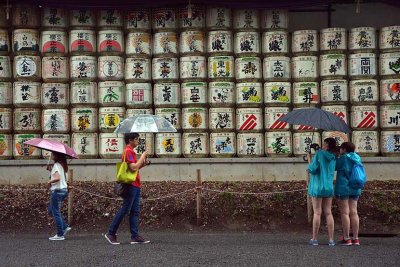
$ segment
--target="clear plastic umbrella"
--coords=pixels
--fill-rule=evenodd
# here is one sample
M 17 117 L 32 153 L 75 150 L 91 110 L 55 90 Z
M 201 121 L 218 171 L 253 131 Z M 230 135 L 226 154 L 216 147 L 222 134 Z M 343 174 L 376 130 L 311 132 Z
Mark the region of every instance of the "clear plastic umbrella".
M 175 128 L 168 120 L 163 117 L 155 115 L 143 114 L 139 114 L 141 115 L 136 115 L 128 118 L 122 121 L 117 127 L 113 133 L 129 133 L 133 132 L 140 133 L 157 133 L 178 132 Z

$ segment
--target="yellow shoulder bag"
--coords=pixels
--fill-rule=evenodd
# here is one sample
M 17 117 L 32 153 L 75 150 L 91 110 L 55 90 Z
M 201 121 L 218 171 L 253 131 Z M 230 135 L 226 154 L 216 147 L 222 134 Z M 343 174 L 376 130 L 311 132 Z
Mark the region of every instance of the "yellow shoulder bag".
M 131 171 L 130 170 L 127 162 L 126 161 L 126 148 L 124 151 L 123 160 L 122 162 L 116 163 L 117 173 L 117 182 L 126 184 L 130 184 L 136 181 L 137 176 L 138 172 L 137 170 L 133 172 Z

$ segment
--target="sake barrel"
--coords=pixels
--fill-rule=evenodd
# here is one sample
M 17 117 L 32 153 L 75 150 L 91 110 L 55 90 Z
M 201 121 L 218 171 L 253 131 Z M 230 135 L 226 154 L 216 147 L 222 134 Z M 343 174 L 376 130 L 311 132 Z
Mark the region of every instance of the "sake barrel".
M 257 30 L 260 28 L 259 11 L 256 9 L 234 9 L 233 12 L 233 28 L 236 30 Z
M 266 152 L 267 156 L 272 157 L 288 157 L 292 155 L 292 136 L 291 132 L 287 131 L 281 131 L 277 132 L 276 131 L 272 132 L 266 132 L 265 135 L 265 140 Z
M 11 133 L 13 128 L 12 117 L 13 117 L 12 115 L 13 113 L 11 108 L 0 108 L 0 133 Z
M 325 28 L 320 31 L 320 48 L 321 52 L 328 53 L 342 53 L 346 51 L 347 47 L 347 32 L 345 28 Z
M 217 158 L 232 157 L 236 154 L 236 134 L 233 132 L 225 132 L 223 133 L 210 133 L 210 153 L 211 157 Z
M 19 55 L 14 57 L 13 69 L 14 79 L 18 80 L 20 79 L 34 81 L 40 81 L 42 76 L 41 69 L 41 61 L 40 56 L 25 56 Z
M 265 130 L 270 131 L 276 131 L 289 130 L 290 125 L 286 122 L 279 121 L 279 119 L 286 115 L 290 110 L 289 107 L 266 107 L 265 110 L 265 122 L 264 127 L 265 125 Z
M 125 69 L 125 76 L 124 74 L 125 81 L 130 82 L 147 82 L 151 80 L 151 72 L 150 68 L 151 66 L 150 59 L 142 58 L 126 58 Z
M 287 29 L 288 27 L 288 21 L 289 17 L 288 12 L 289 11 L 285 10 L 263 9 L 261 15 L 261 27 L 263 30 L 272 31 L 276 29 Z
M 153 109 L 149 109 L 151 108 L 147 109 L 127 109 L 126 112 L 126 118 L 127 118 L 137 115 L 144 114 L 148 114 L 152 115 L 153 113 Z
M 264 156 L 264 135 L 261 133 L 238 133 L 237 136 L 237 153 L 238 157 L 260 157 Z
M 353 52 L 353 53 L 358 52 L 372 52 L 377 47 L 376 42 L 376 29 L 371 27 L 356 27 L 358 28 L 354 28 L 350 29 L 349 34 L 349 50 Z
M 380 50 L 383 52 L 399 52 L 400 50 L 400 38 L 399 34 L 400 30 L 400 26 L 398 25 L 396 26 L 392 26 L 382 27 L 380 31 L 379 46 Z
M 13 155 L 15 159 L 39 159 L 41 156 L 41 151 L 40 149 L 23 143 L 34 138 L 40 138 L 40 134 L 35 134 L 29 133 L 31 134 L 14 134 L 13 141 Z
M 381 140 L 380 138 L 381 149 L 382 155 L 387 156 L 396 156 L 398 157 L 400 153 L 400 131 L 381 131 Z M 0 136 L 0 148 L 1 146 L 1 134 Z M 1 151 L 0 149 L 0 153 L 1 155 Z
M 182 128 L 184 131 L 191 132 L 203 132 L 208 130 L 208 110 L 207 108 L 199 107 L 189 107 L 187 108 L 183 108 L 182 111 Z
M 72 132 L 97 132 L 98 130 L 98 112 L 97 108 L 87 107 L 77 107 L 71 109 L 71 128 Z
M 348 134 L 342 132 L 334 131 L 323 131 L 322 134 L 322 140 L 324 140 L 327 138 L 334 138 L 336 141 L 336 145 L 339 146 L 344 142 L 348 142 L 349 141 L 349 137 Z
M 98 27 L 103 28 L 118 28 L 123 27 L 123 16 L 122 11 L 115 9 L 103 9 L 105 10 L 101 10 L 98 13 L 97 21 Z
M 99 82 L 98 87 L 98 94 L 99 98 L 98 100 L 99 106 L 124 106 L 126 102 L 125 99 L 125 83 L 120 81 L 107 81 L 103 82 Z
M 126 101 L 126 105 L 127 107 L 136 108 L 142 108 L 151 107 L 153 103 L 152 91 L 152 87 L 151 83 L 127 83 L 126 86 L 126 93 L 125 97 Z
M 210 31 L 208 32 L 207 45 L 207 51 L 210 55 L 225 54 L 229 54 L 233 53 L 233 46 L 232 31 L 219 30 L 217 31 Z
M 71 139 L 69 134 L 44 134 L 43 137 L 44 139 L 55 140 L 65 144 L 68 146 L 71 146 Z M 45 159 L 49 159 L 51 156 L 52 152 L 46 150 L 42 150 L 42 157 Z
M 380 74 L 381 76 L 385 76 L 385 78 L 398 78 L 400 73 L 400 52 L 395 52 L 397 53 L 384 53 L 380 54 L 379 65 Z
M 68 26 L 68 11 L 64 9 L 60 8 L 56 8 L 44 7 L 42 10 L 42 22 L 41 24 L 43 28 L 67 28 Z
M 44 108 L 67 108 L 69 104 L 69 84 L 55 83 L 43 83 L 41 89 L 41 103 Z
M 349 100 L 349 92 L 347 80 L 343 80 L 341 79 L 339 80 L 323 80 L 321 83 L 321 102 L 324 104 L 344 104 L 348 102 Z
M 400 129 L 400 105 L 381 105 L 379 115 L 380 113 L 380 127 L 383 129 Z
M 125 72 L 124 63 L 124 58 L 120 56 L 100 56 L 98 59 L 98 79 L 103 81 L 107 80 L 108 81 L 124 80 L 124 70 Z
M 44 82 L 55 82 L 64 83 L 69 81 L 70 74 L 69 71 L 69 58 L 67 57 L 59 56 L 61 57 L 56 56 L 52 56 L 50 57 L 43 57 L 42 60 L 42 77 Z
M 6 134 L 0 134 L 0 160 L 11 159 L 12 157 L 12 146 L 13 148 L 12 139 L 12 135 Z
M 181 140 L 181 133 L 157 133 L 155 137 L 155 153 L 157 157 L 164 158 L 173 158 L 180 157 L 182 153 Z
M 39 37 L 39 32 L 38 30 L 30 29 L 15 29 L 13 32 L 12 40 L 13 44 L 13 52 L 17 55 L 23 54 L 26 55 L 35 55 L 39 53 L 40 46 Z
M 287 31 L 281 30 L 273 30 L 275 31 L 270 31 L 262 33 L 262 51 L 265 56 L 278 55 L 284 55 L 288 53 L 289 52 L 288 41 L 288 35 Z
M 356 80 L 350 81 L 350 100 L 353 105 L 359 105 L 374 104 L 378 102 L 379 98 L 378 89 L 378 85 L 377 80 L 371 79 L 367 79 L 369 80 Z
M 373 131 L 365 130 L 363 131 L 353 131 L 352 134 L 352 141 L 354 144 L 356 149 L 354 150 L 361 156 L 377 156 L 379 153 L 379 138 L 378 131 Z
M 152 27 L 153 31 L 164 31 L 173 30 L 173 31 L 177 29 L 177 17 L 175 9 L 171 8 L 156 8 L 152 10 Z
M 202 106 L 207 105 L 208 102 L 207 97 L 207 83 L 205 82 L 186 82 L 181 84 L 181 90 L 182 100 L 181 104 L 185 106 Z
M 236 111 L 236 127 L 237 131 L 242 132 L 259 132 L 263 130 L 263 115 L 262 108 L 237 108 Z
M 152 37 L 150 33 L 138 32 L 129 32 L 126 37 L 126 55 L 129 56 L 137 56 L 144 57 L 148 58 L 152 56 Z
M 243 57 L 241 58 L 236 58 L 235 61 L 235 76 L 237 81 L 257 81 L 261 79 L 262 72 L 261 65 L 261 61 L 259 57 Z
M 180 58 L 180 76 L 181 80 L 186 81 L 201 81 L 207 78 L 206 65 L 206 58 L 203 56 L 186 56 Z
M 8 55 L 8 54 L 10 51 L 10 43 L 8 31 L 5 29 L 0 29 L 0 55 Z
M 244 107 L 259 107 L 263 102 L 263 92 L 262 83 L 252 82 L 245 82 L 243 83 L 237 83 L 236 86 L 236 102 L 237 106 Z
M 13 103 L 15 107 L 39 107 L 41 103 L 41 84 L 38 82 L 20 81 L 18 81 L 13 83 Z
M 349 121 L 348 116 L 347 106 L 345 105 L 325 105 L 321 107 L 322 110 L 327 111 L 332 113 L 341 119 L 342 119 L 347 125 Z
M 44 55 L 50 54 L 53 55 L 64 55 L 68 53 L 67 33 L 64 31 L 57 31 L 51 30 L 53 31 L 42 31 L 41 34 L 41 53 Z
M 368 106 L 352 106 L 351 111 L 351 127 L 355 129 L 366 129 L 373 130 L 377 128 L 378 126 L 378 110 L 377 106 L 373 106 L 372 105 Z
M 73 9 L 71 10 L 70 11 L 70 18 L 69 22 L 71 27 L 87 27 L 94 28 L 96 25 L 96 21 L 95 10 L 91 9 Z
M 11 106 L 13 103 L 13 99 L 12 97 L 13 93 L 12 89 L 13 91 L 12 83 L 10 82 L 0 82 L 0 107 L 4 107 Z
M 293 83 L 293 102 L 294 106 L 299 107 L 305 107 L 314 106 L 318 104 L 319 104 L 320 100 L 319 87 L 318 82 L 297 82 Z
M 123 135 L 115 133 L 100 133 L 99 136 L 99 152 L 100 158 L 109 159 L 120 159 L 122 154 L 124 153 L 124 145 L 125 147 L 124 139 Z
M 208 157 L 209 153 L 209 134 L 207 133 L 183 133 L 182 140 L 182 144 L 183 154 L 185 158 L 203 158 Z
M 251 55 L 255 56 L 261 53 L 260 40 L 260 36 L 259 32 L 246 31 L 244 32 L 237 32 L 235 33 L 234 42 L 234 51 L 237 56 L 247 55 Z
M 347 74 L 347 68 L 346 55 L 344 54 L 326 54 L 320 56 L 320 75 L 322 79 L 332 79 L 339 78 L 337 79 L 344 78 Z
M 113 132 L 115 129 L 125 117 L 125 108 L 123 107 L 100 107 L 99 110 L 99 123 L 100 131 L 103 132 Z
M 234 77 L 235 72 L 234 69 L 234 60 L 233 56 L 210 56 L 212 57 L 208 57 L 208 78 L 211 79 L 228 80 L 232 80 Z
M 86 55 L 84 54 L 90 55 L 96 52 L 96 32 L 93 30 L 82 28 L 80 29 L 74 29 L 70 31 L 69 36 L 69 52 L 70 50 L 71 55 Z
M 380 82 L 380 101 L 386 103 L 399 103 L 400 99 L 400 79 L 382 79 Z M 1 84 L 0 82 L 0 86 L 1 88 Z
M 314 56 L 298 56 L 296 57 L 292 57 L 292 77 L 294 81 L 313 81 L 317 79 L 318 77 L 318 57 Z
M 276 57 L 265 57 L 263 60 L 263 76 L 265 80 L 284 81 L 288 81 L 291 77 L 291 71 L 290 58 L 288 57 L 283 56 L 280 56 Z
M 98 154 L 98 146 L 99 142 L 97 133 L 73 133 L 71 139 L 72 147 L 76 152 L 78 156 L 80 159 L 97 158 Z
M 0 81 L 7 81 L 11 80 L 12 76 L 12 74 L 10 58 L 9 56 L 0 56 Z
M 155 32 L 153 40 L 154 40 L 153 45 L 153 55 L 156 56 L 177 56 L 178 52 L 178 40 L 177 33 L 173 32 Z
M 203 29 L 205 26 L 205 9 L 203 5 L 195 5 L 189 4 L 189 6 L 185 7 L 181 7 L 179 10 L 179 25 L 180 29 L 184 30 L 189 29 Z
M 139 8 L 138 9 L 130 10 L 125 14 L 125 30 L 130 31 L 144 31 L 149 32 L 151 29 L 151 17 L 150 15 L 151 13 L 149 9 L 145 9 Z
M 100 30 L 99 32 L 98 30 L 97 45 L 97 50 L 99 54 L 104 55 L 122 55 L 124 52 L 124 35 L 122 31 L 120 30 Z
M 292 33 L 292 52 L 297 55 L 311 55 L 315 54 L 319 51 L 318 42 L 318 34 L 316 30 L 297 30 Z
M 68 133 L 70 129 L 70 121 L 69 110 L 67 109 L 44 109 L 42 113 L 42 131 L 45 133 Z
M 15 108 L 14 111 L 13 115 L 14 132 L 17 133 L 36 132 L 40 132 L 41 130 L 41 110 L 38 108 Z
M 154 156 L 154 149 L 155 151 L 154 144 L 154 137 L 153 133 L 139 133 L 139 141 L 138 146 L 135 147 L 134 150 L 137 155 L 137 157 L 139 157 L 144 153 L 142 152 L 147 151 L 148 158 Z
M 311 152 L 313 155 L 315 152 L 315 150 L 310 148 L 311 143 L 316 143 L 321 146 L 321 140 L 320 133 L 316 132 L 295 132 L 297 133 L 293 133 L 293 148 L 294 154 L 296 157 L 303 156 Z
M 157 82 L 158 81 L 174 81 L 179 79 L 178 59 L 176 58 L 153 58 L 152 61 L 152 79 Z
M 264 83 L 264 99 L 265 105 L 270 106 L 288 106 L 290 105 L 292 101 L 291 84 L 290 82 L 268 82 Z
M 181 127 L 181 122 L 182 112 L 180 108 L 155 108 L 155 115 L 158 115 L 163 117 L 172 124 L 175 128 L 175 129 L 179 130 L 183 127 Z
M 356 54 L 350 54 L 349 59 L 349 74 L 350 78 L 355 79 L 362 79 L 373 78 L 376 74 L 377 76 L 377 68 L 376 55 L 373 53 L 358 53 Z
M 183 55 L 197 55 L 205 53 L 205 39 L 204 32 L 202 31 L 183 31 L 185 32 L 181 32 L 180 39 L 179 50 L 182 56 Z
M 209 127 L 210 131 L 215 132 L 231 132 L 235 130 L 235 109 L 233 108 L 210 108 L 209 111 Z
M 159 83 L 154 85 L 154 106 L 157 107 L 176 107 L 180 105 L 180 84 L 178 83 Z
M 206 9 L 206 24 L 207 28 L 211 30 L 216 29 L 227 29 L 232 27 L 232 12 L 230 8 L 218 7 L 211 7 Z
M 40 16 L 39 9 L 37 6 L 31 5 L 20 4 L 13 7 L 12 18 L 12 26 L 16 28 L 39 28 L 40 26 Z
M 71 106 L 75 107 L 80 106 L 96 106 L 97 104 L 98 97 L 97 96 L 98 89 L 97 88 L 97 83 L 93 82 L 85 81 L 78 81 L 76 82 L 72 82 L 71 85 L 70 96 L 70 100 Z
M 87 81 L 94 81 L 97 77 L 97 62 L 96 57 L 92 56 L 71 56 L 70 59 L 70 71 L 71 79 L 74 81 L 86 80 Z
M 208 99 L 211 107 L 233 107 L 235 104 L 235 83 L 231 82 L 210 82 L 209 85 Z

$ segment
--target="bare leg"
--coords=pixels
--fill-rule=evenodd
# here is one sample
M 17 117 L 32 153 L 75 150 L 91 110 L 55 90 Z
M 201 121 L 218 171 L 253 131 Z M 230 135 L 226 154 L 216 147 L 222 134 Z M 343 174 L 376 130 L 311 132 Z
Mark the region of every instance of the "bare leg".
M 327 224 L 329 241 L 330 240 L 333 240 L 334 230 L 334 220 L 332 214 L 331 208 L 332 204 L 332 197 L 328 197 L 330 198 L 323 198 L 322 203 L 323 208 Z
M 346 241 L 349 237 L 350 227 L 349 207 L 349 200 L 347 199 L 343 199 L 345 200 L 338 200 L 339 207 L 341 216 L 342 227 L 343 231 L 343 236 Z
M 353 239 L 358 239 L 359 229 L 359 218 L 357 210 L 357 200 L 351 199 L 349 199 L 349 208 L 350 220 L 353 233 Z
M 313 209 L 313 227 L 312 238 L 313 240 L 317 240 L 319 231 L 321 218 L 322 210 L 322 198 L 317 198 L 313 197 L 312 199 Z

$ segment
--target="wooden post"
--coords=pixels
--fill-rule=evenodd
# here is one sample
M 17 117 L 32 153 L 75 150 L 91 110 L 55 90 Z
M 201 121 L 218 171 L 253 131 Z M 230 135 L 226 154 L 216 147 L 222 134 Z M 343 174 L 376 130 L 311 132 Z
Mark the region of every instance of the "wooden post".
M 200 169 L 197 169 L 197 178 L 196 191 L 197 195 L 196 204 L 196 210 L 197 222 L 197 226 L 200 226 L 201 224 L 201 198 L 202 194 L 201 185 L 201 173 Z
M 68 172 L 68 225 L 72 226 L 73 216 L 73 171 L 71 168 Z

